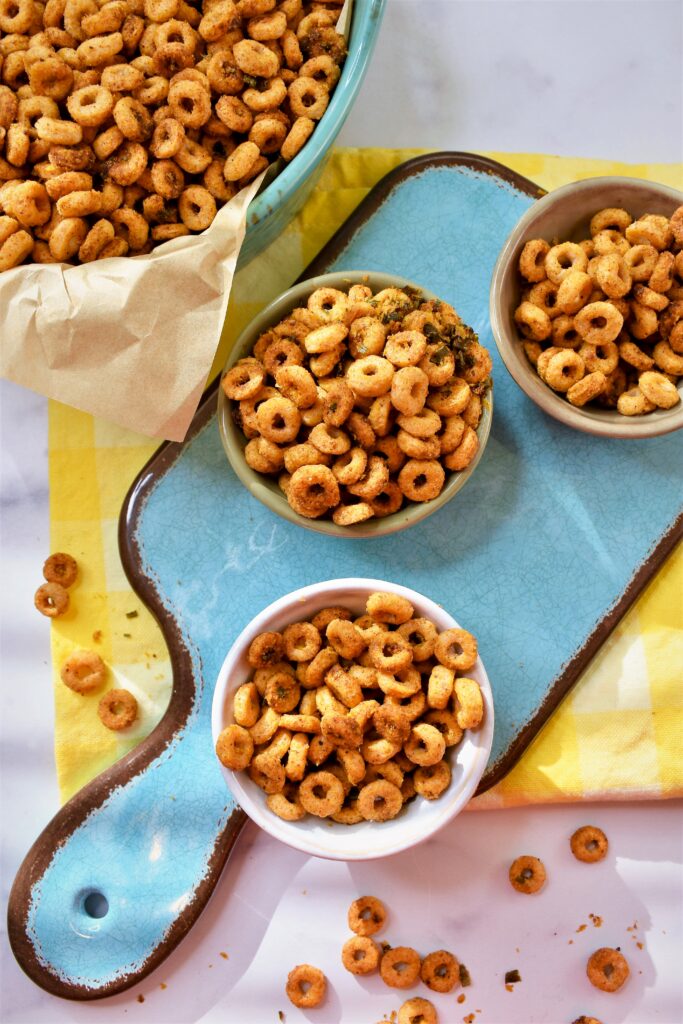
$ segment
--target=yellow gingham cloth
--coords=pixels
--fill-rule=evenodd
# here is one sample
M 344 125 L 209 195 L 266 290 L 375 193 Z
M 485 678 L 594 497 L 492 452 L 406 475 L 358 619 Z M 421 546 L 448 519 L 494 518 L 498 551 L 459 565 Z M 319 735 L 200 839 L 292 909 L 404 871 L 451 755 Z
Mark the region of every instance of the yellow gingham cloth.
M 61 796 L 65 800 L 145 737 L 162 717 L 170 696 L 171 670 L 165 645 L 154 620 L 130 589 L 119 560 L 117 540 L 118 515 L 130 483 L 156 447 L 157 443 L 52 401 L 49 414 L 49 453 L 51 549 L 72 552 L 81 567 L 68 614 L 51 622 L 56 714 L 56 765 Z M 683 763 L 680 746 L 683 695 L 679 680 L 683 663 L 683 551 L 679 547 L 619 625 L 571 693 L 517 765 L 499 785 L 473 803 L 485 807 L 572 800 L 674 797 L 683 794 Z M 334 151 L 315 190 L 296 220 L 266 252 L 236 275 L 224 332 L 211 375 L 223 365 L 230 343 L 252 316 L 301 272 L 372 187 L 385 174 L 417 151 L 368 149 Z M 109 685 L 127 687 L 138 699 L 141 714 L 131 729 L 117 735 L 101 725 L 97 715 L 97 696 L 80 697 L 60 683 L 58 667 L 76 646 L 98 650 L 110 668 Z M 489 154 L 549 190 L 575 179 L 617 173 L 678 185 L 681 168 L 671 165 L 623 165 L 612 162 L 520 154 Z

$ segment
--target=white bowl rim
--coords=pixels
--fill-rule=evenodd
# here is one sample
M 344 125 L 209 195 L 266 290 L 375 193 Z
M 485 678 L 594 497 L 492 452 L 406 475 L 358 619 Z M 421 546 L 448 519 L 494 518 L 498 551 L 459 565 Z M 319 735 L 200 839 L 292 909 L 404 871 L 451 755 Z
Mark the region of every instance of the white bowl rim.
M 525 367 L 506 358 L 504 351 L 508 347 L 507 332 L 499 316 L 498 299 L 504 275 L 527 226 L 535 221 L 544 210 L 566 195 L 579 192 L 589 193 L 598 187 L 622 187 L 627 190 L 631 187 L 656 191 L 676 202 L 683 203 L 683 194 L 672 187 L 644 179 L 619 176 L 604 175 L 584 179 L 566 184 L 550 191 L 535 201 L 518 220 L 506 239 L 495 263 L 491 279 L 489 303 L 489 315 L 493 337 L 506 370 L 525 394 L 545 413 L 568 427 L 597 436 L 618 439 L 635 439 L 659 436 L 676 431 L 683 426 L 683 402 L 671 410 L 659 410 L 660 413 L 675 413 L 652 420 L 656 412 L 647 417 L 622 417 L 618 420 L 606 418 L 605 412 L 572 406 L 544 384 L 536 374 L 527 372 Z
M 484 700 L 485 716 L 481 727 L 475 731 L 468 730 L 457 749 L 472 749 L 473 765 L 465 775 L 462 784 L 448 796 L 450 789 L 437 801 L 425 802 L 433 811 L 432 820 L 416 822 L 425 826 L 419 835 L 391 840 L 393 822 L 407 820 L 400 817 L 381 824 L 363 822 L 356 826 L 337 825 L 324 819 L 326 831 L 319 840 L 310 841 L 310 833 L 297 828 L 298 823 L 284 821 L 268 810 L 262 797 L 257 801 L 251 796 L 261 793 L 243 772 L 233 772 L 218 762 L 225 781 L 236 802 L 254 822 L 270 835 L 299 851 L 326 859 L 349 861 L 366 861 L 396 854 L 430 838 L 462 810 L 473 795 L 486 768 L 492 747 L 494 727 L 493 697 L 489 680 L 482 661 L 478 658 L 476 665 L 468 674 L 479 682 Z M 287 610 L 293 612 L 311 598 L 322 607 L 334 603 L 338 591 L 355 590 L 363 597 L 375 591 L 391 592 L 406 597 L 420 613 L 434 619 L 439 629 L 458 628 L 458 623 L 444 608 L 422 594 L 402 585 L 380 580 L 352 577 L 310 584 L 280 597 L 257 614 L 245 627 L 230 647 L 216 680 L 211 716 L 213 746 L 226 723 L 225 707 L 231 673 L 247 645 L 259 633 L 264 631 L 275 616 Z M 370 850 L 336 849 L 325 842 L 326 835 L 353 835 L 352 830 L 374 828 Z

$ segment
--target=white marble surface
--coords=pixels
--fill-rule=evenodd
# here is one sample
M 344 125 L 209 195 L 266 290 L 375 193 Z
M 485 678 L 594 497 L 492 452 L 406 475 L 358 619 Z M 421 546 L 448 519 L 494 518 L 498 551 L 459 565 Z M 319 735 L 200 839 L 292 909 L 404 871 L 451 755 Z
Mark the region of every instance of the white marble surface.
M 248 827 L 208 908 L 189 938 L 150 979 L 126 995 L 95 1004 L 77 1005 L 48 997 L 24 977 L 9 953 L 3 922 L 0 1019 L 3 1023 L 125 1021 L 269 1024 L 283 1008 L 289 1021 L 365 1024 L 398 1007 L 401 1001 L 375 979 L 359 982 L 338 968 L 338 950 L 347 933 L 343 914 L 350 899 L 366 890 L 383 895 L 393 912 L 386 936 L 422 949 L 450 946 L 469 966 L 475 980 L 462 1007 L 451 996 L 439 1002 L 442 1023 L 453 1024 L 475 1009 L 482 1024 L 557 1024 L 586 1012 L 610 1024 L 678 1024 L 683 1018 L 683 994 L 676 956 L 682 945 L 681 807 L 676 804 L 546 808 L 467 815 L 422 849 L 379 864 L 347 866 L 308 860 Z M 683 156 L 680 56 L 683 9 L 677 0 L 390 0 L 373 66 L 340 140 L 342 144 L 534 151 L 639 161 L 676 161 Z M 52 752 L 52 705 L 47 624 L 36 617 L 31 600 L 49 546 L 45 401 L 4 381 L 0 386 L 0 592 L 1 878 L 3 907 L 15 872 L 29 846 L 58 806 Z M 630 953 L 635 976 L 621 995 L 609 997 L 593 991 L 583 979 L 582 964 L 588 951 L 600 944 L 619 944 Z M 282 981 L 293 964 L 306 958 L 321 963 L 334 989 L 324 1010 L 304 1014 L 287 1005 Z M 507 860 L 526 849 L 545 857 L 552 877 L 544 896 L 527 900 L 512 893 L 503 877 Z M 614 853 L 604 865 L 584 869 L 568 857 L 566 835 L 586 818 L 605 825 Z M 518 966 L 524 981 L 507 994 L 499 974 Z M 590 912 L 604 917 L 604 927 L 573 934 Z M 624 929 L 637 919 L 643 951 Z

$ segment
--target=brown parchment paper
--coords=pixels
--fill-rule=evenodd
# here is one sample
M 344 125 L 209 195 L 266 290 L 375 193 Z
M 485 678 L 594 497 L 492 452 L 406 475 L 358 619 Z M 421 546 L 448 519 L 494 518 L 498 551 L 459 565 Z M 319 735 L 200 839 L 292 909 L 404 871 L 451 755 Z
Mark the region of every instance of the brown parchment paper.
M 165 242 L 146 256 L 107 259 L 79 266 L 29 264 L 0 274 L 0 370 L 2 376 L 33 390 L 146 435 L 173 440 L 183 439 L 201 397 L 225 316 L 236 264 L 246 229 L 247 207 L 260 186 L 266 170 L 221 209 L 207 231 Z

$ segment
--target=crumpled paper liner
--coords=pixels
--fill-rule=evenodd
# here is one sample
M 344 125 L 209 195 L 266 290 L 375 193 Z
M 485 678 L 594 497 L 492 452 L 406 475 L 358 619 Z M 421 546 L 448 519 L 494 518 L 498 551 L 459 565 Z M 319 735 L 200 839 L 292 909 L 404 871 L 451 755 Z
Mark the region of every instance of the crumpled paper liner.
M 78 266 L 29 264 L 0 274 L 0 372 L 6 378 L 55 399 L 145 435 L 172 440 L 183 440 L 203 391 L 224 320 L 236 264 L 245 233 L 247 208 L 262 183 L 266 170 L 219 210 L 211 226 L 204 232 L 167 241 L 145 256 L 113 258 Z

